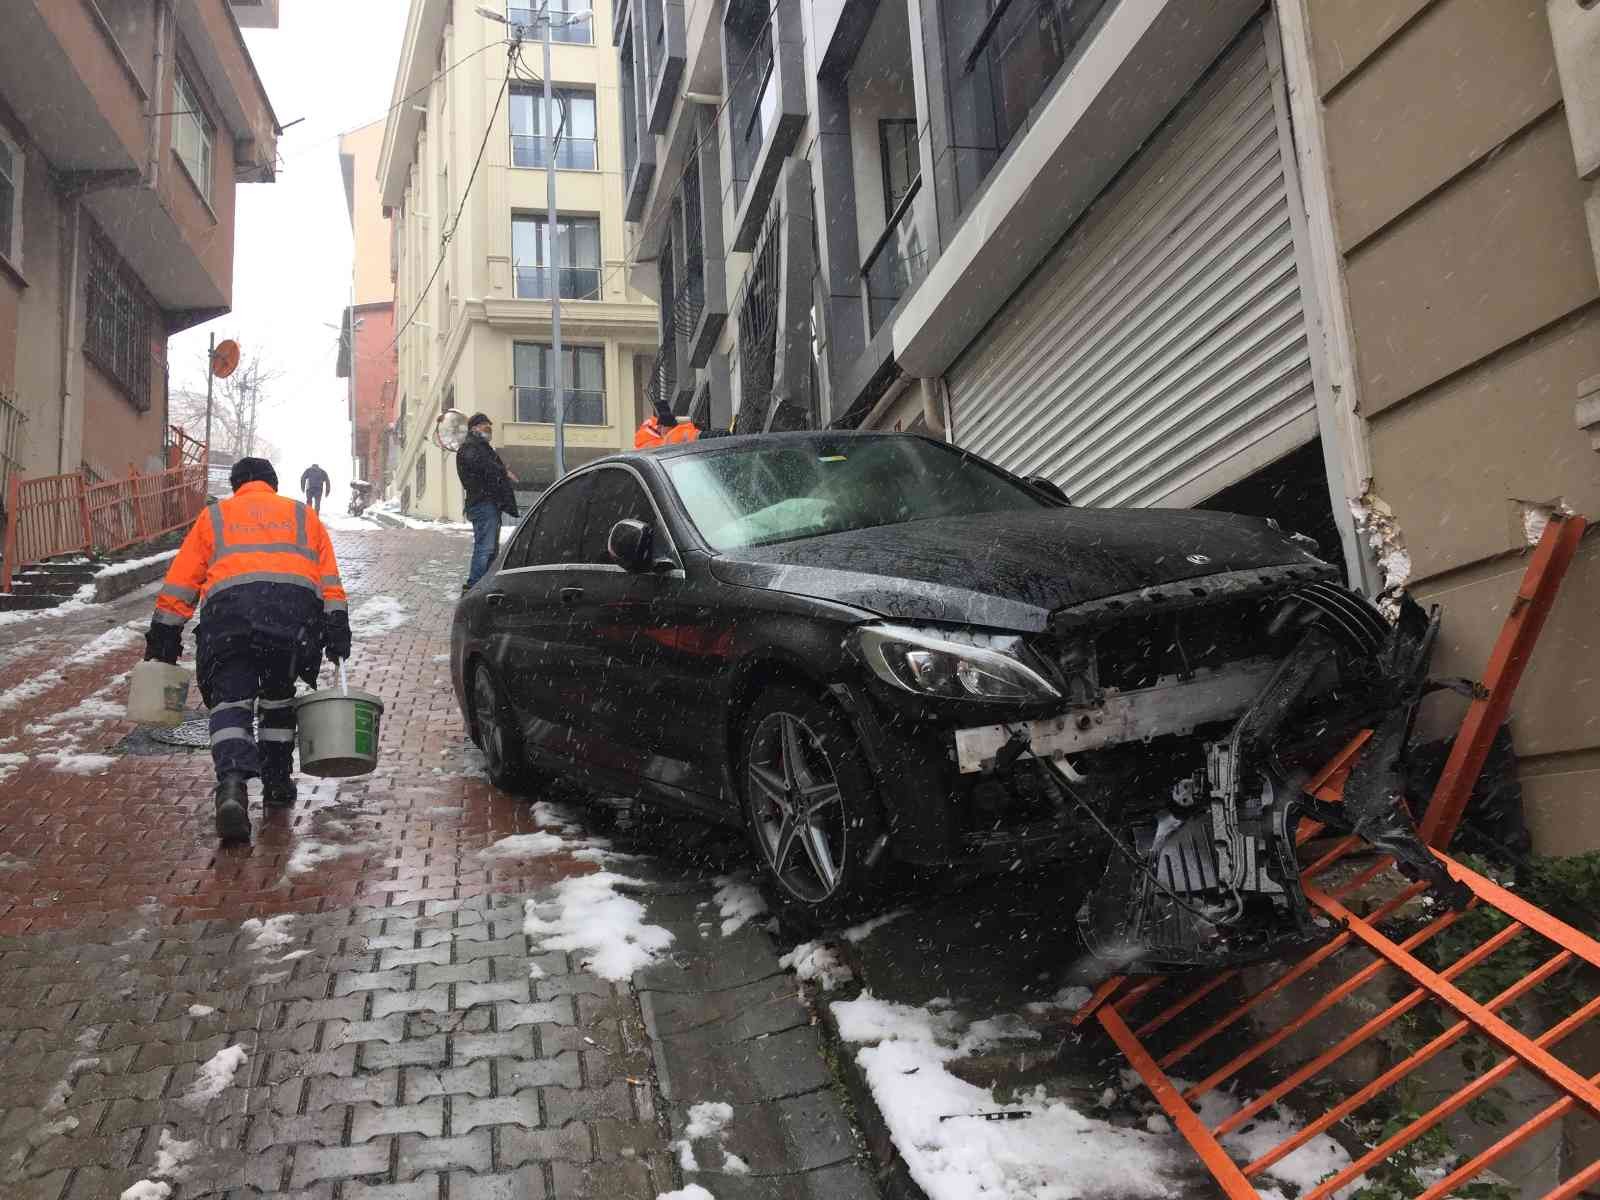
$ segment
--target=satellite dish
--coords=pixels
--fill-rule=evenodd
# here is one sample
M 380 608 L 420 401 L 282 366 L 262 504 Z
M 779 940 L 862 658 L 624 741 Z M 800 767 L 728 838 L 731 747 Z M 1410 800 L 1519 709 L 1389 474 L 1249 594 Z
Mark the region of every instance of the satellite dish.
M 453 409 L 442 412 L 436 422 L 434 437 L 435 443 L 448 452 L 457 452 L 464 443 L 468 435 L 467 417 L 459 410 Z
M 216 378 L 228 378 L 236 370 L 240 360 L 240 347 L 236 341 L 229 339 L 217 344 L 211 354 L 211 371 Z

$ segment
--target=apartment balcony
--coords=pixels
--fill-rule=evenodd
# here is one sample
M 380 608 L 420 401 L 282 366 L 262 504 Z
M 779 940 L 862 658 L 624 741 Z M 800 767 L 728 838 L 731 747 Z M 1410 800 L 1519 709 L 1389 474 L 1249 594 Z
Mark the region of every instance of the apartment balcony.
M 645 86 L 642 93 L 646 129 L 653 134 L 665 133 L 681 81 L 686 58 L 686 36 L 683 0 L 637 0 L 634 10 L 636 46 L 642 53 Z
M 678 256 L 671 273 L 677 283 L 673 296 L 663 294 L 660 303 L 672 308 L 672 325 L 690 368 L 705 368 L 728 317 L 720 185 L 719 150 L 708 119 L 701 117 L 698 147 L 692 146 L 680 188 L 672 206 L 672 243 Z
M 623 180 L 626 221 L 635 222 L 642 218 L 656 170 L 655 139 L 649 131 L 643 99 L 647 92 L 643 59 L 637 52 L 639 40 L 635 33 L 635 13 L 619 10 L 616 25 L 619 49 L 619 76 L 623 161 Z
M 743 1 L 727 5 L 723 27 L 723 76 L 731 81 L 727 104 L 732 152 L 732 181 L 736 212 L 730 239 L 732 251 L 750 252 L 755 246 L 786 159 L 794 148 L 807 116 L 803 37 L 799 5 L 777 4 L 769 11 L 765 3 Z
M 563 425 L 607 426 L 605 391 L 597 390 L 562 388 Z M 553 425 L 555 421 L 555 396 L 553 388 L 520 386 L 515 388 L 515 420 L 520 423 Z
M 600 299 L 603 271 L 598 267 L 560 267 L 556 268 L 518 266 L 514 268 L 516 295 L 517 299 L 548 300 L 556 296 L 563 300 L 591 301 Z

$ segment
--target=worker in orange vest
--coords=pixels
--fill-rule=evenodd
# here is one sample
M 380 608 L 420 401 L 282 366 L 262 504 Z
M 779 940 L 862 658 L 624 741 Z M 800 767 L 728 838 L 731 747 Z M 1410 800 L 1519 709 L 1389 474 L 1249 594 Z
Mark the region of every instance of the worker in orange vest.
M 701 435 L 697 427 L 690 421 L 680 422 L 666 402 L 656 401 L 654 415 L 645 420 L 638 428 L 635 435 L 635 449 L 655 448 L 663 445 L 697 440 Z
M 223 842 L 249 841 L 247 780 L 261 776 L 265 806 L 291 806 L 297 796 L 292 774 L 295 735 L 294 691 L 297 676 L 314 686 L 324 650 L 331 662 L 347 658 L 352 647 L 347 602 L 331 542 L 316 512 L 303 503 L 278 495 L 276 470 L 266 459 L 246 457 L 235 463 L 230 476 L 233 496 L 209 502 L 189 531 L 166 576 L 146 638 L 146 658 L 175 664 L 181 652 L 182 628 L 203 602 L 196 631 L 197 676 L 203 701 L 208 705 L 211 750 L 218 780 L 215 793 L 216 829 Z

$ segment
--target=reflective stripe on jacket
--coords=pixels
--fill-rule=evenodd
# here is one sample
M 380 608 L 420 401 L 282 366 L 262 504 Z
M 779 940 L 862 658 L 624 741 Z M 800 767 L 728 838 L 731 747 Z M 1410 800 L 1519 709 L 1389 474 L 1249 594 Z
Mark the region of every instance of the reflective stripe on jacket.
M 347 601 L 331 542 L 317 514 L 303 503 L 281 496 L 266 482 L 254 481 L 241 486 L 232 497 L 209 503 L 191 528 L 170 567 L 156 602 L 155 621 L 182 627 L 194 614 L 198 603 L 245 585 L 260 584 L 277 585 L 314 598 L 324 612 L 346 609 Z
M 658 418 L 652 415 L 638 427 L 635 437 L 635 449 L 653 448 L 666 444 L 688 442 L 699 438 L 699 429 L 690 421 L 681 421 L 669 428 L 664 428 Z

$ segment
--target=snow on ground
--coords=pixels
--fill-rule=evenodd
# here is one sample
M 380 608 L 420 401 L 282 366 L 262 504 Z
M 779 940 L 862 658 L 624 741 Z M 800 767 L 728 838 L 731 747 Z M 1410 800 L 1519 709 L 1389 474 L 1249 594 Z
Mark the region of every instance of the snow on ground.
M 843 931 L 839 936 L 854 944 L 862 942 L 878 929 L 909 914 L 912 910 L 908 907 L 903 907 L 878 916 Z
M 73 665 L 80 665 L 97 660 L 115 651 L 137 643 L 144 643 L 144 633 L 124 623 L 107 630 L 86 644 L 72 655 Z
M 645 908 L 636 900 L 617 891 L 616 886 L 634 881 L 608 871 L 567 879 L 553 886 L 551 898 L 525 901 L 524 933 L 540 942 L 540 950 L 586 951 L 585 968 L 613 982 L 627 981 L 634 972 L 654 961 L 674 940 L 672 932 L 644 921 Z
M 294 939 L 289 927 L 295 919 L 294 914 L 281 914 L 265 919 L 251 918 L 241 923 L 240 929 L 242 933 L 253 935 L 251 949 L 261 952 L 267 952 L 292 943 Z
M 916 1008 L 883 1001 L 866 992 L 856 1000 L 836 1002 L 831 1006 L 845 1040 L 862 1044 L 856 1055 L 910 1174 L 931 1200 L 1007 1200 L 1107 1196 L 1125 1200 L 1173 1195 L 1177 1169 L 1188 1164 L 1172 1138 L 1118 1127 L 1087 1116 L 1038 1090 L 1023 1103 L 999 1104 L 992 1090 L 964 1082 L 945 1069 L 958 1051 L 961 1017 L 945 1003 Z M 998 1111 L 1028 1111 L 1028 1118 L 990 1122 L 976 1115 Z
M 114 563 L 97 572 L 96 578 L 108 578 L 130 573 L 146 566 L 161 562 L 165 562 L 175 558 L 179 551 L 175 548 L 145 557 Z
M 233 1045 L 224 1048 L 200 1066 L 194 1082 L 184 1097 L 189 1101 L 196 1104 L 209 1102 L 213 1100 L 231 1085 L 237 1072 L 249 1058 L 243 1046 Z
M 92 775 L 100 773 L 108 769 L 118 761 L 116 757 L 102 754 L 77 752 L 69 750 L 48 750 L 38 753 L 39 760 L 62 772 L 81 775 Z
M 9 711 L 40 696 L 63 683 L 65 677 L 61 671 L 52 669 L 41 673 L 0 693 L 0 712 Z
M 840 958 L 836 947 L 820 942 L 807 942 L 799 945 L 779 959 L 780 966 L 794 971 L 800 980 L 817 982 L 825 992 L 854 979 L 854 972 Z
M 337 531 L 381 531 L 385 526 L 364 517 L 358 517 L 341 514 L 324 516 L 321 521 L 326 528 Z
M 188 1009 L 188 1015 L 195 1018 L 201 1018 L 215 1014 L 217 1010 L 213 1007 L 199 1004 L 193 1004 Z
M 10 612 L 0 613 L 0 627 L 25 621 L 57 619 L 85 611 L 94 605 L 95 586 L 92 582 L 81 585 L 70 598 L 60 604 L 50 608 L 37 610 L 18 610 Z
M 0 783 L 29 761 L 27 754 L 17 753 L 0 753 Z
M 722 1157 L 721 1167 L 713 1168 L 730 1174 L 749 1174 L 749 1166 L 741 1158 L 727 1151 L 725 1141 L 729 1125 L 733 1118 L 734 1108 L 726 1102 L 710 1101 L 695 1104 L 690 1107 L 683 1137 L 672 1143 L 677 1152 L 679 1164 L 684 1171 L 698 1171 L 702 1169 L 692 1145 L 695 1140 L 712 1140 Z
M 172 1194 L 172 1189 L 166 1182 L 147 1180 L 138 1181 L 123 1191 L 118 1200 L 167 1200 Z
M 1002 1104 L 991 1090 L 962 1081 L 948 1070 L 949 1063 L 1000 1043 L 1041 1037 L 1017 1014 L 999 1014 L 970 1023 L 946 999 L 915 1007 L 884 1001 L 867 992 L 855 999 L 831 1004 L 843 1040 L 861 1047 L 855 1053 L 896 1145 L 915 1180 L 931 1200 L 1052 1200 L 1116 1196 L 1120 1200 L 1180 1195 L 1193 1171 L 1193 1155 L 1160 1113 L 1152 1113 L 1144 1128 L 1128 1128 L 1087 1115 L 1040 1087 Z M 1270 1177 L 1304 1192 L 1351 1160 L 1332 1138 L 1319 1136 L 1273 1167 Z M 1289 1135 L 1300 1122 L 1280 1106 L 1222 1141 L 1242 1161 L 1252 1160 Z M 1242 1101 L 1219 1092 L 1201 1098 L 1199 1116 L 1213 1126 L 1239 1108 Z M 1081 998 L 1065 989 L 1045 1007 L 1066 1007 Z M 1025 1111 L 1023 1118 L 990 1121 L 980 1114 Z M 1135 1074 L 1125 1073 L 1129 1088 L 1143 1087 Z
M 197 1152 L 202 1144 L 200 1140 L 182 1141 L 173 1136 L 170 1130 L 163 1128 L 159 1134 L 158 1152 L 155 1172 L 157 1176 L 173 1177 Z
M 586 843 L 572 841 L 557 834 L 542 831 L 505 837 L 479 851 L 480 857 L 490 859 L 543 857 L 572 850 Z
M 359 638 L 371 638 L 381 636 L 401 627 L 410 614 L 396 598 L 389 595 L 381 594 L 370 597 L 357 605 L 350 612 L 351 631 Z
M 753 919 L 766 914 L 768 909 L 764 896 L 747 878 L 736 876 L 718 876 L 715 881 L 718 886 L 714 898 L 722 918 L 721 932 L 724 937 L 731 935 Z
M 656 1200 L 715 1200 L 715 1195 L 698 1184 L 690 1183 L 683 1188 L 669 1192 L 658 1194 Z M 158 1196 L 157 1200 L 162 1200 Z

